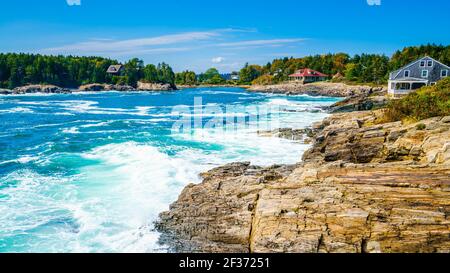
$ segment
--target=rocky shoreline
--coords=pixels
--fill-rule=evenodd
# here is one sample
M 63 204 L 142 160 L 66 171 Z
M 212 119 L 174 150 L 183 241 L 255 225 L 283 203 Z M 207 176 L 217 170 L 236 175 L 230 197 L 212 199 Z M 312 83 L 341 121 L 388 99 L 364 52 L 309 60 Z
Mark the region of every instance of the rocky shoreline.
M 371 94 L 375 92 L 382 92 L 388 90 L 383 87 L 374 87 L 362 85 L 349 85 L 342 83 L 320 82 L 309 84 L 304 84 L 291 82 L 289 83 L 285 83 L 273 85 L 255 85 L 248 88 L 248 91 L 254 92 L 271 93 L 279 94 L 296 95 L 302 95 L 302 94 L 314 96 L 347 97 L 345 98 L 351 97 Z
M 12 90 L 8 89 L 0 89 L 0 95 L 20 94 L 41 93 L 53 94 L 62 93 L 85 92 L 116 91 L 172 91 L 190 88 L 209 87 L 238 87 L 245 88 L 250 92 L 275 93 L 279 94 L 296 95 L 306 94 L 313 96 L 345 97 L 351 99 L 358 99 L 366 101 L 375 94 L 380 93 L 385 93 L 386 89 L 382 87 L 375 87 L 356 85 L 348 85 L 341 83 L 335 83 L 323 82 L 304 85 L 295 83 L 287 83 L 283 84 L 262 86 L 226 85 L 181 85 L 177 86 L 165 84 L 138 82 L 136 87 L 125 85 L 104 84 L 94 83 L 83 85 L 75 89 L 64 88 L 53 85 L 37 84 L 18 87 Z
M 197 185 L 192 184 L 186 187 L 169 211 L 162 213 L 156 227 L 162 233 L 161 242 L 170 246 L 173 252 L 280 252 L 332 253 L 339 252 L 362 253 L 385 252 L 450 252 L 450 116 L 433 118 L 407 125 L 397 122 L 377 124 L 383 110 L 335 114 L 318 123 L 314 124 L 309 134 L 313 142 L 312 148 L 303 155 L 303 161 L 295 165 L 281 165 L 264 168 L 244 163 L 236 163 L 223 166 L 202 174 L 203 182 Z M 281 129 L 280 134 L 290 137 L 293 132 Z
M 35 93 L 52 94 L 67 94 L 81 92 L 90 92 L 113 91 L 129 92 L 132 91 L 171 91 L 178 90 L 176 86 L 173 86 L 169 84 L 162 84 L 148 83 L 138 82 L 137 87 L 126 85 L 100 84 L 96 83 L 83 85 L 75 89 L 64 88 L 53 85 L 42 85 L 44 84 L 29 85 L 15 88 L 11 90 L 9 89 L 0 89 L 0 95 L 12 95 L 31 94 Z

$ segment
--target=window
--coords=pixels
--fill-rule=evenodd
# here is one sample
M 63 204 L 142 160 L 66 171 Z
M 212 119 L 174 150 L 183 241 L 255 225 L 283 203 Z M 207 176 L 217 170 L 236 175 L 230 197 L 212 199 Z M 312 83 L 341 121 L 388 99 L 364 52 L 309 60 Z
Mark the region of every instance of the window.
M 409 70 L 405 70 L 404 72 L 404 76 L 405 78 L 410 77 L 410 71 Z
M 420 61 L 420 67 L 425 67 L 425 61 Z
M 422 70 L 422 73 L 421 74 L 423 78 L 427 78 L 428 76 L 428 72 L 429 74 L 428 70 Z
M 401 90 L 410 90 L 411 88 L 411 84 L 409 83 L 400 83 L 400 85 L 398 89 Z
M 448 75 L 448 70 L 442 70 L 441 73 L 441 77 L 447 77 Z
M 432 60 L 428 60 L 427 62 L 427 66 L 430 67 L 434 66 L 433 65 L 433 61 Z

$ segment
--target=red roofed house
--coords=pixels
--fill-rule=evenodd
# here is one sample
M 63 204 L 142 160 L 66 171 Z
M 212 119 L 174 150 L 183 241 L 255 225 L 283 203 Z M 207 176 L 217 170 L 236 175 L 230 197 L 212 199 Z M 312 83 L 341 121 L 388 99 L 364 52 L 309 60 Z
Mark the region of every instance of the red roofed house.
M 291 81 L 300 82 L 304 84 L 309 83 L 327 80 L 328 76 L 328 75 L 322 73 L 308 68 L 304 68 L 306 69 L 302 69 L 298 70 L 295 74 L 289 75 L 289 77 Z

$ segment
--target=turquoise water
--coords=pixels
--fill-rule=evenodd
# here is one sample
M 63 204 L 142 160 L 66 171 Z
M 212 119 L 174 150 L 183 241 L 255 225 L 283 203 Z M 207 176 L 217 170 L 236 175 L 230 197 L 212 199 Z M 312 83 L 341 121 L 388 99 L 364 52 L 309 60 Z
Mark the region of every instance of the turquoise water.
M 290 96 L 250 93 L 238 88 L 197 88 L 171 93 L 121 93 L 117 92 L 44 95 L 0 96 L 0 252 L 165 252 L 166 247 L 157 243 L 159 234 L 153 230 L 153 222 L 161 211 L 167 210 L 186 184 L 200 182 L 199 173 L 223 164 L 238 161 L 250 161 L 254 164 L 262 165 L 299 162 L 302 152 L 309 146 L 291 141 L 258 136 L 256 131 L 269 120 L 281 127 L 303 128 L 325 117 L 320 107 L 338 101 L 333 98 L 301 96 Z M 271 108 L 267 116 L 237 125 L 234 131 L 226 132 L 219 126 L 181 131 L 172 131 L 175 121 L 196 116 L 193 105 L 196 97 L 200 97 L 203 104 L 214 109 L 236 106 L 233 113 L 221 113 L 209 110 L 204 121 L 218 120 L 235 114 L 239 117 L 251 117 L 255 109 Z M 192 115 L 173 111 L 173 106 L 180 106 L 192 110 Z

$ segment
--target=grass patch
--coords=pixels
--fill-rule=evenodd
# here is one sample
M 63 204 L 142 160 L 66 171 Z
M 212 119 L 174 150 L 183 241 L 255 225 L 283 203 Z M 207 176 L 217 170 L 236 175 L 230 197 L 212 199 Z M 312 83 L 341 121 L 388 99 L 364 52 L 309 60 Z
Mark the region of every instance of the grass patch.
M 416 128 L 418 130 L 425 130 L 426 129 L 426 125 L 422 123 L 421 123 L 417 125 Z

